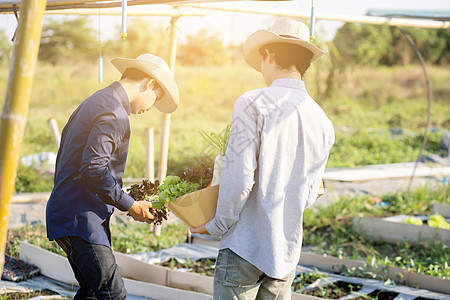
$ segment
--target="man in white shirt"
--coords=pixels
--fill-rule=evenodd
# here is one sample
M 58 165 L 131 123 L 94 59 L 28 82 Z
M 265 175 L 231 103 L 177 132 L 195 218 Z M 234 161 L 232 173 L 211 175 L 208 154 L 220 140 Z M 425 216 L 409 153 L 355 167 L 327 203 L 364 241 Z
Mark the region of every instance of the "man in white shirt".
M 308 94 L 302 79 L 311 62 L 319 58 L 325 52 L 310 43 L 309 30 L 305 24 L 289 19 L 279 19 L 270 30 L 259 30 L 249 37 L 244 46 L 244 58 L 250 66 L 262 73 L 267 87 L 246 92 L 235 101 L 229 141 L 221 176 L 218 203 L 215 217 L 206 224 L 196 228 L 191 228 L 192 232 L 222 237 L 215 271 L 214 286 L 214 299 L 290 299 L 292 283 L 301 252 L 303 211 L 317 199 L 320 184 L 334 139 L 333 125 L 321 108 Z

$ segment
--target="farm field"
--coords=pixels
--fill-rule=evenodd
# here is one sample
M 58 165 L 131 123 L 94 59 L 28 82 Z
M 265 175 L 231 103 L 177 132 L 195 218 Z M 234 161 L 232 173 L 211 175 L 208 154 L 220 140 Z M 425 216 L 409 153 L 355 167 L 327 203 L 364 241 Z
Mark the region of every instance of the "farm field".
M 425 128 L 427 107 L 426 90 L 422 69 L 415 65 L 403 67 L 363 67 L 347 71 L 344 77 L 334 79 L 342 84 L 329 96 L 325 96 L 327 87 L 325 75 L 318 72 L 321 65 L 307 72 L 307 88 L 312 96 L 323 108 L 336 128 L 336 142 L 332 150 L 327 167 L 344 167 L 413 161 L 417 157 Z M 201 130 L 220 133 L 230 121 L 234 101 L 239 95 L 248 90 L 265 86 L 261 75 L 239 60 L 232 64 L 220 66 L 176 66 L 175 77 L 179 87 L 181 97 L 179 109 L 171 115 L 171 132 L 169 149 L 168 174 L 174 174 L 187 169 L 207 157 L 212 159 L 215 154 L 208 151 L 207 144 L 200 134 Z M 61 130 L 72 112 L 80 102 L 97 90 L 118 79 L 119 74 L 111 64 L 105 63 L 104 84 L 99 84 L 97 80 L 97 66 L 84 61 L 65 65 L 38 64 L 34 83 L 21 156 L 48 151 L 57 152 L 47 121 L 49 117 L 55 117 Z M 432 127 L 424 154 L 431 153 L 440 154 L 439 146 L 444 130 L 450 127 L 449 85 L 450 73 L 445 67 L 428 66 L 433 96 L 431 119 Z M 142 178 L 145 173 L 145 127 L 155 127 L 155 159 L 158 159 L 162 115 L 154 108 L 145 114 L 131 116 L 132 135 L 125 177 Z M 26 183 L 33 180 L 33 174 L 28 174 L 26 169 L 21 168 L 18 176 L 26 176 L 25 184 L 19 182 L 17 191 L 45 191 L 51 189 L 51 179 L 40 176 L 36 185 Z M 4 65 L 0 70 L 0 93 L 5 94 L 8 70 Z
M 317 69 L 311 69 L 306 80 L 307 87 L 315 100 L 323 107 L 336 128 L 336 141 L 331 153 L 327 168 L 360 166 L 414 161 L 418 154 L 426 124 L 427 99 L 422 70 L 419 66 L 401 67 L 363 67 L 346 72 L 345 78 L 339 78 L 340 87 L 326 96 L 326 81 Z M 385 266 L 395 266 L 444 279 L 450 278 L 448 262 L 450 253 L 448 246 L 438 240 L 428 241 L 413 246 L 406 242 L 395 244 L 377 242 L 369 236 L 356 232 L 351 222 L 355 215 L 379 217 L 400 214 L 430 214 L 432 201 L 450 204 L 449 186 L 437 185 L 406 192 L 383 195 L 382 200 L 390 204 L 385 208 L 374 206 L 372 196 L 341 197 L 327 207 L 318 206 L 305 212 L 305 227 L 304 246 L 318 254 L 367 261 L 366 267 L 346 270 L 348 276 L 372 278 L 392 282 L 380 274 Z M 197 165 L 206 158 L 211 162 L 215 155 L 200 134 L 201 130 L 220 133 L 230 121 L 234 100 L 245 91 L 265 86 L 262 77 L 240 61 L 222 66 L 176 66 L 175 75 L 180 90 L 181 100 L 179 108 L 172 116 L 168 168 L 168 174 L 175 174 Z M 61 129 L 77 105 L 95 91 L 118 79 L 119 74 L 110 64 L 105 64 L 105 83 L 97 83 L 97 67 L 86 62 L 63 66 L 39 63 L 37 68 L 21 156 L 47 151 L 57 152 L 47 121 L 49 117 L 55 117 Z M 187 229 L 185 224 L 165 224 L 160 237 L 154 237 L 146 224 L 113 225 L 114 249 L 124 253 L 136 253 L 142 251 L 155 251 L 185 242 Z M 445 67 L 428 66 L 433 94 L 431 121 L 432 126 L 424 154 L 446 154 L 439 146 L 444 132 L 450 129 L 449 85 L 450 73 Z M 145 173 L 145 127 L 155 127 L 155 157 L 158 158 L 161 120 L 161 113 L 153 109 L 145 114 L 131 117 L 132 135 L 125 178 L 143 178 Z M 7 254 L 18 257 L 18 240 L 24 240 L 62 254 L 56 244 L 46 239 L 44 225 L 9 229 Z M 38 174 L 20 165 L 15 192 L 33 192 L 50 191 L 52 186 L 51 175 Z M 9 70 L 3 65 L 0 69 L 0 92 L 4 94 Z
M 432 215 L 432 202 L 450 205 L 450 187 L 442 185 L 428 186 L 408 192 L 400 192 L 393 194 L 386 194 L 381 199 L 389 204 L 385 206 L 378 206 L 374 204 L 372 196 L 341 197 L 326 207 L 316 205 L 306 211 L 304 217 L 304 240 L 303 251 L 343 259 L 348 259 L 364 262 L 360 267 L 345 268 L 341 269 L 341 275 L 345 276 L 379 280 L 388 284 L 394 284 L 398 278 L 392 278 L 386 272 L 386 268 L 395 267 L 410 272 L 430 276 L 444 280 L 450 280 L 450 267 L 448 263 L 450 256 L 449 244 L 435 238 L 424 239 L 419 243 L 410 243 L 407 239 L 396 243 L 379 242 L 370 235 L 356 230 L 356 226 L 352 221 L 355 216 L 383 217 L 401 214 L 418 215 Z M 185 242 L 188 226 L 180 222 L 164 223 L 160 236 L 154 236 L 150 230 L 148 224 L 133 222 L 128 218 L 112 225 L 113 249 L 126 254 L 132 254 L 169 248 Z M 9 229 L 6 254 L 17 258 L 19 254 L 19 241 L 25 241 L 42 248 L 61 255 L 65 255 L 55 242 L 50 242 L 46 237 L 45 225 L 33 225 Z M 214 260 L 191 261 L 183 265 L 171 260 L 161 265 L 168 267 L 188 268 L 197 273 L 212 276 Z

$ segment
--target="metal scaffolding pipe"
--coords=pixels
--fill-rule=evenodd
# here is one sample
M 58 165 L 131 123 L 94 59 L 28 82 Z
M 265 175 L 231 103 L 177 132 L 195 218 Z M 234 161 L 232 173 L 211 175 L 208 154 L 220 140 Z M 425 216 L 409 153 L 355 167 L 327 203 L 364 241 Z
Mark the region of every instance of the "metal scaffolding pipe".
M 356 23 L 380 25 L 397 26 L 412 27 L 442 29 L 450 27 L 450 22 L 444 21 L 423 20 L 407 18 L 393 18 L 369 16 L 360 16 L 344 15 L 325 13 L 315 14 L 315 20 L 321 20 L 340 21 L 348 23 Z M 264 9 L 262 8 L 252 8 L 239 6 L 208 4 L 180 4 L 180 6 L 223 11 L 247 13 L 271 15 L 282 17 L 289 17 L 311 19 L 311 12 L 298 10 L 277 9 L 269 8 Z
M 142 9 L 138 10 L 134 9 L 127 9 L 127 16 L 165 16 L 174 17 L 191 16 L 195 16 L 200 17 L 205 15 L 204 11 L 190 10 L 182 10 L 178 11 L 166 9 L 152 9 L 154 10 L 146 9 Z M 54 10 L 45 12 L 46 15 L 79 15 L 88 16 L 93 15 L 97 16 L 98 12 L 91 9 L 69 9 L 65 10 Z M 103 16 L 115 16 L 123 14 L 120 10 L 114 9 L 102 9 L 101 14 Z M 12 12 L 8 12 L 9 14 L 14 13 Z
M 103 8 L 122 7 L 122 0 L 116 1 L 92 0 L 77 0 L 57 1 L 53 1 L 49 0 L 47 4 L 46 10 L 53 10 L 81 8 L 93 9 L 94 8 Z M 145 5 L 156 4 L 170 4 L 176 2 L 183 2 L 189 0 L 179 0 L 175 1 L 169 0 L 127 0 L 127 6 Z M 13 11 L 12 5 L 15 4 L 19 5 L 18 1 L 11 0 L 6 3 L 0 3 L 0 12 Z M 238 0 L 231 0 L 236 1 Z
M 4 259 L 5 245 L 7 238 L 10 205 L 14 189 L 20 155 L 20 150 L 27 117 L 31 89 L 38 52 L 42 30 L 42 21 L 46 4 L 46 0 L 22 0 L 20 7 L 20 15 L 18 29 L 18 34 L 15 41 L 9 77 L 3 109 L 1 116 L 0 131 L 0 246 L 0 273 L 2 272 L 4 264 Z

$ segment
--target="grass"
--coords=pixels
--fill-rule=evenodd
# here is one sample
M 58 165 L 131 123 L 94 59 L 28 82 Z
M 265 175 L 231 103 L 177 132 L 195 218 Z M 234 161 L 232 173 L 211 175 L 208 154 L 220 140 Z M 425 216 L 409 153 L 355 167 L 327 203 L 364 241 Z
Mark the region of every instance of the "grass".
M 112 241 L 112 246 L 114 250 L 124 253 L 130 254 L 148 251 L 155 251 L 172 247 L 185 241 L 188 228 L 188 226 L 182 223 L 168 224 L 164 224 L 161 229 L 161 236 L 154 236 L 147 223 L 129 222 L 119 224 L 111 225 Z M 65 256 L 64 251 L 58 246 L 56 242 L 47 240 L 45 225 L 39 224 L 34 226 L 26 225 L 22 227 L 14 228 L 8 230 L 7 242 L 5 253 L 18 259 L 20 251 L 20 241 L 25 241 L 60 255 Z
M 379 207 L 373 205 L 371 196 L 349 197 L 343 197 L 326 207 L 317 206 L 304 212 L 304 245 L 312 247 L 317 253 L 352 259 L 359 259 L 367 262 L 367 266 L 359 270 L 351 270 L 351 274 L 358 275 L 370 273 L 379 276 L 373 270 L 376 266 L 393 266 L 410 269 L 419 273 L 450 279 L 450 248 L 439 240 L 424 241 L 414 247 L 406 241 L 395 244 L 375 242 L 370 236 L 357 233 L 352 223 L 353 217 L 357 215 L 381 217 L 402 214 L 410 215 L 431 214 L 432 202 L 435 201 L 450 204 L 450 186 L 439 185 L 434 187 L 426 186 L 410 192 L 399 192 L 383 196 L 382 200 L 387 202 L 389 206 Z
M 126 225 L 113 225 L 111 228 L 113 249 L 123 253 L 136 253 L 150 251 L 156 251 L 172 247 L 178 244 L 185 242 L 188 230 L 188 226 L 183 223 L 165 224 L 161 228 L 161 236 L 156 236 L 149 230 L 149 225 L 135 222 L 131 222 Z
M 41 297 L 40 299 L 44 299 L 46 298 L 41 298 L 47 296 L 52 296 L 58 295 L 57 293 L 47 289 L 44 290 L 31 292 L 11 292 L 0 294 L 0 300 L 5 300 L 26 299 L 31 299 L 37 297 Z
M 306 82 L 308 90 L 324 109 L 336 128 L 336 143 L 331 152 L 328 167 L 347 167 L 413 161 L 418 154 L 425 126 L 427 106 L 426 91 L 420 66 L 371 68 L 365 67 L 348 71 L 345 79 L 335 79 L 343 82 L 331 97 L 324 97 L 326 61 L 310 69 Z M 305 229 L 304 243 L 330 255 L 362 259 L 367 262 L 367 267 L 360 270 L 347 270 L 354 275 L 372 272 L 373 263 L 410 268 L 417 272 L 450 279 L 448 263 L 450 256 L 448 246 L 438 242 L 425 242 L 418 246 L 412 246 L 406 242 L 398 244 L 377 243 L 366 236 L 357 234 L 351 226 L 351 218 L 358 214 L 381 216 L 397 214 L 426 214 L 430 212 L 432 200 L 449 203 L 449 187 L 425 187 L 416 191 L 391 194 L 381 197 L 390 204 L 384 208 L 374 207 L 369 196 L 341 198 L 330 206 L 308 210 L 304 215 Z M 234 100 L 245 91 L 265 86 L 261 75 L 245 65 L 243 61 L 233 65 L 188 67 L 177 64 L 175 75 L 180 90 L 181 100 L 179 108 L 171 117 L 171 131 L 168 166 L 168 175 L 184 171 L 206 155 L 213 155 L 207 150 L 207 143 L 200 134 L 201 130 L 220 133 L 230 121 Z M 97 84 L 97 66 L 83 61 L 74 64 L 69 63 L 63 66 L 38 63 L 21 154 L 23 156 L 39 152 L 56 150 L 47 121 L 50 116 L 55 117 L 61 128 L 79 103 L 98 89 L 117 79 L 120 75 L 110 64 L 106 63 L 104 73 L 105 83 Z M 186 225 L 164 225 L 161 237 L 154 237 L 148 229 L 148 225 L 134 223 L 113 227 L 113 248 L 124 253 L 159 250 L 185 241 Z M 428 66 L 433 96 L 432 125 L 437 129 L 430 133 L 424 154 L 440 153 L 439 145 L 444 130 L 450 128 L 450 107 L 448 103 L 450 72 L 445 67 Z M 131 117 L 132 134 L 125 177 L 144 177 L 145 171 L 145 127 L 155 127 L 155 152 L 158 159 L 162 117 L 158 111 L 152 109 L 145 114 Z M 40 246 L 62 254 L 56 243 L 46 240 L 44 226 L 10 229 L 6 254 L 18 256 L 18 239 L 24 239 Z M 20 192 L 35 191 L 50 191 L 52 184 L 51 180 L 31 173 L 25 168 L 20 168 L 18 176 L 21 181 L 16 186 Z M 9 70 L 6 66 L 0 66 L 0 93 L 4 94 Z
M 304 215 L 304 247 L 312 248 L 317 253 L 352 259 L 357 259 L 366 262 L 366 266 L 343 271 L 348 275 L 386 280 L 381 274 L 385 266 L 393 266 L 408 269 L 418 273 L 450 279 L 450 250 L 448 246 L 438 240 L 422 242 L 418 245 L 411 245 L 406 241 L 395 244 L 376 242 L 366 235 L 357 233 L 351 222 L 355 215 L 375 216 L 379 217 L 400 214 L 430 214 L 432 201 L 450 204 L 450 186 L 438 186 L 434 187 L 425 187 L 412 191 L 385 195 L 381 198 L 390 204 L 384 207 L 374 206 L 369 196 L 343 197 L 326 207 L 317 206 L 306 211 Z M 184 223 L 163 224 L 161 236 L 155 237 L 149 229 L 149 225 L 135 222 L 117 224 L 112 226 L 113 250 L 125 253 L 134 253 L 164 249 L 185 242 L 188 228 Z M 12 229 L 8 230 L 8 241 L 5 254 L 18 258 L 19 250 L 19 241 L 24 240 L 43 248 L 59 254 L 65 255 L 55 242 L 48 241 L 44 225 L 39 225 L 32 227 L 28 225 L 21 228 Z

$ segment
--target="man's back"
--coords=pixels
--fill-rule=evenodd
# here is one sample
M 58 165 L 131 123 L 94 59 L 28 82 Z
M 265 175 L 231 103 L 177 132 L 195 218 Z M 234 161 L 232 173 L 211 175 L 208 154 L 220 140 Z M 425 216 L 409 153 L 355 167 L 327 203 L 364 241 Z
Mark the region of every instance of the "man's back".
M 305 208 L 313 203 L 316 198 L 330 149 L 334 141 L 334 133 L 332 124 L 323 111 L 309 96 L 302 81 L 293 79 L 277 79 L 269 87 L 248 92 L 243 95 L 236 101 L 230 138 L 220 184 L 229 188 L 219 189 L 220 206 L 233 199 L 244 199 L 241 191 L 248 191 L 248 197 L 236 223 L 222 238 L 221 248 L 228 248 L 254 265 L 271 277 L 282 278 L 297 264 L 300 253 L 302 237 L 302 216 Z

